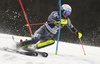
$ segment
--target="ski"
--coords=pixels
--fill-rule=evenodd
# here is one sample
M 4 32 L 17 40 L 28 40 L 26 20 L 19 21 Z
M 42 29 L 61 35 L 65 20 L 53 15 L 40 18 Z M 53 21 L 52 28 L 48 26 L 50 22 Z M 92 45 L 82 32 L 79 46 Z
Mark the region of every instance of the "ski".
M 48 53 L 44 52 L 36 51 L 34 51 L 44 57 L 48 57 Z
M 0 48 L 0 50 L 1 50 L 13 53 L 17 53 L 29 56 L 33 56 L 38 57 L 36 56 L 41 55 L 43 57 L 47 57 L 48 55 L 49 54 L 45 52 L 35 51 L 27 51 L 23 52 L 25 51 L 20 51 L 13 49 L 5 47 L 4 48 Z
M 44 57 L 47 57 L 48 55 L 48 53 L 44 52 L 36 51 L 32 51 L 26 50 L 27 52 L 18 51 L 11 49 L 14 51 L 17 53 L 18 53 L 31 56 L 38 56 L 38 54 Z M 19 43 L 15 41 L 14 36 L 12 36 L 12 40 L 16 43 Z
M 15 41 L 14 36 L 12 36 L 12 40 L 16 43 L 17 43 L 19 42 Z

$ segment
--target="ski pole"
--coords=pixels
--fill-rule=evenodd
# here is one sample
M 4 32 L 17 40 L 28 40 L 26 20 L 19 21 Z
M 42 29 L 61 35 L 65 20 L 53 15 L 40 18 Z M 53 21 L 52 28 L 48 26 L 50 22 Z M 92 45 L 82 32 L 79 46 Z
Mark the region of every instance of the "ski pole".
M 30 26 L 37 25 L 49 24 L 47 23 L 37 23 L 35 24 L 30 24 Z
M 79 38 L 80 42 L 81 43 L 84 54 L 85 56 L 86 54 L 82 43 L 81 38 Z
M 28 25 L 28 24 L 24 26 L 28 26 L 40 25 L 47 24 L 58 23 L 56 22 L 48 22 L 44 23 L 40 23 L 30 24 Z

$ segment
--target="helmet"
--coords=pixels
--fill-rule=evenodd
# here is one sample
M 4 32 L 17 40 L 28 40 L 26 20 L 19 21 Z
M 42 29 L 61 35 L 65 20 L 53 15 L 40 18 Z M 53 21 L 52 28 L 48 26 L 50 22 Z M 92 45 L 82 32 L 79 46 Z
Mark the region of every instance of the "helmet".
M 67 4 L 63 4 L 61 7 L 61 10 L 64 11 L 65 10 L 71 12 L 72 10 L 71 6 Z

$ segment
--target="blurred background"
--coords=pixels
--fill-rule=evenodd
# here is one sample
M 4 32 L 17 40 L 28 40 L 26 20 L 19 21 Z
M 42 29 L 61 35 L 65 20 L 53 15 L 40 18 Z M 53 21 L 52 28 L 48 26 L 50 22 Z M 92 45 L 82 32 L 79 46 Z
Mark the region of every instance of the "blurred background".
M 70 16 L 68 17 L 71 19 L 72 23 L 78 30 L 82 32 L 83 36 L 82 38 L 83 44 L 88 45 L 96 46 L 100 46 L 100 1 L 98 0 L 61 0 L 62 4 L 69 4 L 72 8 L 72 12 Z M 0 0 L 0 33 L 10 34 L 12 35 L 25 36 L 29 36 L 29 37 L 31 36 L 29 30 L 27 26 L 24 26 L 27 24 L 23 13 L 21 7 L 19 3 L 19 0 Z M 48 17 L 51 13 L 53 11 L 59 11 L 59 0 L 21 0 L 23 5 L 28 18 L 30 24 L 41 23 L 42 23 L 46 22 Z M 62 30 L 61 28 L 60 41 L 70 42 L 71 43 L 76 43 L 80 44 L 79 39 L 72 33 L 70 31 L 67 27 L 64 27 Z M 32 31 L 33 33 L 42 25 L 36 25 L 38 26 L 31 26 Z M 58 35 L 57 33 L 54 37 L 55 40 L 57 40 L 57 35 Z

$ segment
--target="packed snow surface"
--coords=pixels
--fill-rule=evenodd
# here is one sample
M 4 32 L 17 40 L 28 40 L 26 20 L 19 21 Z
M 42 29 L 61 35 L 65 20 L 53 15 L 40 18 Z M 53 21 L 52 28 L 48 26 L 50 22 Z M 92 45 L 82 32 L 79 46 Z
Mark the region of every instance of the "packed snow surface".
M 86 53 L 86 55 L 84 55 L 81 44 L 71 44 L 67 42 L 63 42 L 59 41 L 58 55 L 55 55 L 56 45 L 57 44 L 55 41 L 55 44 L 41 49 L 38 51 L 43 51 L 48 53 L 49 55 L 49 56 L 45 58 L 41 56 L 36 57 L 32 56 L 28 56 L 16 53 L 7 52 L 2 50 L 0 50 L 0 64 L 100 64 L 100 47 L 91 46 L 83 45 Z M 6 47 L 13 48 L 14 48 L 14 47 L 16 43 L 12 40 L 12 36 L 14 36 L 15 40 L 15 41 L 19 42 L 21 38 L 22 40 L 29 39 L 31 38 L 29 37 L 25 37 L 13 35 L 4 34 L 0 33 L 0 48 Z

